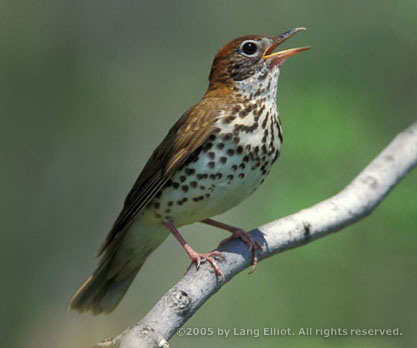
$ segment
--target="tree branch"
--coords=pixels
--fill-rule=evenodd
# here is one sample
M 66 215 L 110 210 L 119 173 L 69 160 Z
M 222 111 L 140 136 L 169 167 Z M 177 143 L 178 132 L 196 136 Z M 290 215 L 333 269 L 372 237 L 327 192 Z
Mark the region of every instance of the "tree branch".
M 264 225 L 250 232 L 253 237 L 264 246 L 265 252 L 258 257 L 260 261 L 272 255 L 310 242 L 316 239 L 336 231 L 370 214 L 389 192 L 417 163 L 417 122 L 406 130 L 395 137 L 393 141 L 344 189 L 338 194 L 311 207 L 296 213 Z M 191 267 L 184 277 L 162 297 L 141 321 L 130 327 L 113 339 L 109 339 L 96 346 L 101 348 L 168 347 L 168 341 L 175 333 L 204 303 L 224 285 L 221 280 L 216 277 L 211 266 L 205 262 L 197 272 L 195 267 Z M 219 265 L 228 281 L 244 269 L 250 265 L 252 255 L 248 250 L 247 245 L 238 240 L 233 240 L 219 249 L 226 258 Z

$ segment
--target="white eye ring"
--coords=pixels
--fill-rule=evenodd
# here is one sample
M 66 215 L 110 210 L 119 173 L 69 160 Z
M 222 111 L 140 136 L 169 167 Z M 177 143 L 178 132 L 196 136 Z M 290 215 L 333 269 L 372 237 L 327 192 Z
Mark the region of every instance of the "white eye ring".
M 258 43 L 255 41 L 251 40 L 247 40 L 243 42 L 242 41 L 241 47 L 240 49 L 242 54 L 248 57 L 252 57 L 257 55 L 256 54 L 258 53 Z

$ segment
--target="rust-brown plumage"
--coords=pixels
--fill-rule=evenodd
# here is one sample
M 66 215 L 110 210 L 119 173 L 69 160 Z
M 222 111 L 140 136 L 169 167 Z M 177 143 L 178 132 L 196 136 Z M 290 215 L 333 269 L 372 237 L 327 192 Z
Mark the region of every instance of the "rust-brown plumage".
M 268 174 L 273 163 L 279 155 L 282 142 L 282 131 L 275 103 L 275 95 L 280 67 L 286 58 L 307 48 L 301 48 L 272 53 L 273 49 L 303 28 L 297 28 L 276 37 L 268 37 L 252 35 L 240 37 L 223 46 L 216 54 L 209 77 L 209 86 L 201 101 L 187 111 L 172 127 L 165 138 L 152 154 L 125 200 L 123 208 L 99 250 L 100 261 L 98 267 L 71 299 L 69 308 L 80 311 L 90 311 L 95 314 L 112 311 L 120 301 L 149 254 L 159 246 L 171 231 L 198 268 L 202 258 L 212 265 L 215 273 L 224 280 L 224 276 L 214 258 L 220 255 L 219 251 L 203 254 L 195 252 L 185 241 L 176 227 L 199 221 L 232 232 L 232 238 L 241 238 L 253 251 L 253 270 L 256 265 L 258 251 L 263 247 L 242 230 L 210 219 L 235 206 L 257 189 Z
M 124 206 L 102 246 L 100 247 L 99 256 L 108 248 L 112 241 L 116 239 L 118 234 L 123 233 L 132 221 L 146 206 L 155 196 L 163 186 L 171 177 L 177 168 L 181 166 L 187 159 L 199 146 L 203 144 L 212 132 L 215 121 L 224 100 L 211 96 L 205 96 L 200 102 L 185 112 L 183 116 L 175 123 L 159 146 L 155 150 L 146 164 L 131 190 L 128 194 L 125 200 Z

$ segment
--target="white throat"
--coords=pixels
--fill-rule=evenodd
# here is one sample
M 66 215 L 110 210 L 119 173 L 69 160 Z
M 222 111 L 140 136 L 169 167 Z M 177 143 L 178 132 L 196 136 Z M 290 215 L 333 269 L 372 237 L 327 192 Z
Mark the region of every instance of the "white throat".
M 265 98 L 268 103 L 274 103 L 275 105 L 278 84 L 278 80 L 280 71 L 279 67 L 277 65 L 270 69 L 266 66 L 262 70 L 248 78 L 244 80 L 240 81 L 235 81 L 235 86 L 239 94 L 239 91 L 244 99 L 254 100 L 260 98 Z

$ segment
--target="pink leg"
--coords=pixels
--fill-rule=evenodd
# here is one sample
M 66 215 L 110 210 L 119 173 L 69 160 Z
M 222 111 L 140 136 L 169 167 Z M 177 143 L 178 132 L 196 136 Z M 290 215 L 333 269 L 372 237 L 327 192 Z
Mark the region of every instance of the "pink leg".
M 186 242 L 182 236 L 173 224 L 172 221 L 163 221 L 163 225 L 171 231 L 174 236 L 182 246 L 185 250 L 191 259 L 192 263 L 195 263 L 198 270 L 202 259 L 204 259 L 211 264 L 215 271 L 217 275 L 221 277 L 224 282 L 225 280 L 224 275 L 215 261 L 215 257 L 223 257 L 219 251 L 214 251 L 209 253 L 203 254 L 198 253 L 193 250 L 190 245 Z
M 232 239 L 239 238 L 249 246 L 249 250 L 252 251 L 252 268 L 249 274 L 256 270 L 256 265 L 258 260 L 257 255 L 257 249 L 259 249 L 262 253 L 264 250 L 263 246 L 258 242 L 252 238 L 252 236 L 241 229 L 232 226 L 210 219 L 206 219 L 201 221 L 202 222 L 207 224 L 213 226 L 226 230 L 232 233 L 232 236 L 223 240 L 219 245 L 219 247 L 223 245 Z

